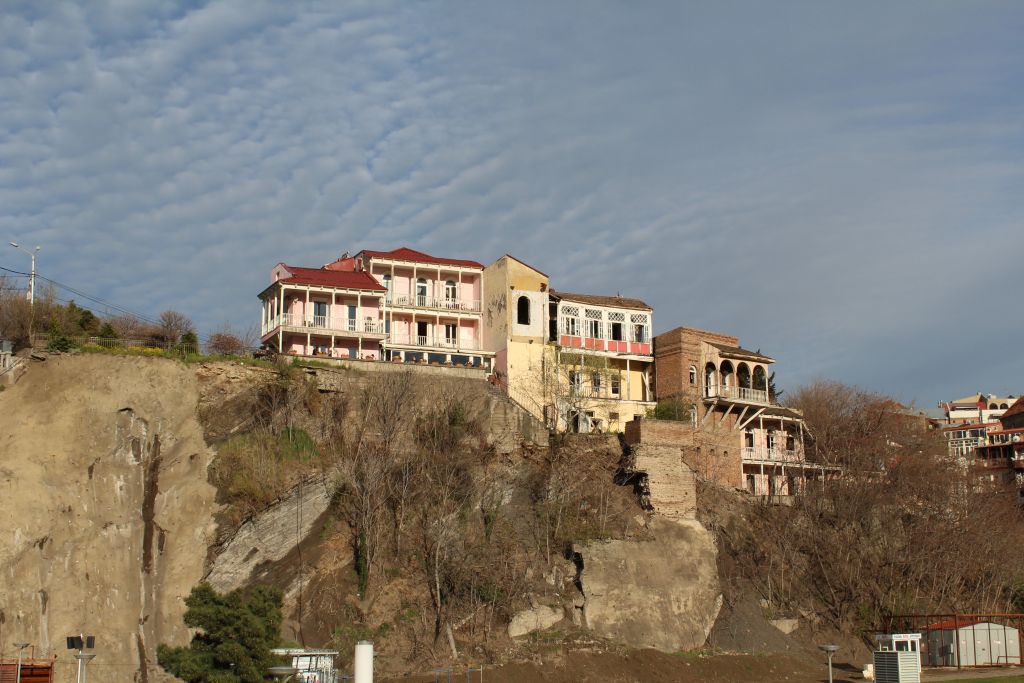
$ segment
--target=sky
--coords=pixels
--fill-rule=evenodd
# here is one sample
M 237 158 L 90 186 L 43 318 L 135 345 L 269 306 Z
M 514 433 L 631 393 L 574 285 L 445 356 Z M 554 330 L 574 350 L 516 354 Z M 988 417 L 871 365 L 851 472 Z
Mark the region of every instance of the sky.
M 780 388 L 833 378 L 927 407 L 974 392 L 1024 394 L 1020 286 L 1024 250 L 1024 2 L 884 2 L 657 2 L 272 2 L 220 0 L 211 2 L 4 2 L 0 10 L 0 237 L 40 249 L 38 272 L 92 295 L 153 316 L 168 308 L 185 312 L 206 334 L 227 323 L 240 330 L 259 322 L 258 299 L 276 262 L 318 267 L 346 252 L 407 246 L 438 255 L 490 262 L 508 252 L 548 274 L 555 289 L 642 298 L 653 306 L 656 333 L 684 324 L 728 333 L 776 358 Z M 0 267 L 28 270 L 29 258 L 8 246 L 0 246 Z

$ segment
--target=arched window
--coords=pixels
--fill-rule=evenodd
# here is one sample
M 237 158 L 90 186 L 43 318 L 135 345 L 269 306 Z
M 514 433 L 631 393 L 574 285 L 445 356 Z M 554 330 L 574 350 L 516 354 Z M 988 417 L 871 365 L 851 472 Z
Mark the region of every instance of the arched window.
M 516 323 L 522 325 L 530 325 L 530 302 L 528 297 L 522 294 L 517 301 L 517 312 Z
M 1008 407 L 1007 403 L 1004 403 L 1000 404 L 1000 409 L 1007 409 Z
M 697 379 L 697 370 L 695 366 L 690 366 L 689 371 L 689 381 L 690 385 L 696 385 Z
M 991 403 L 989 406 L 990 411 L 991 410 L 995 410 L 999 408 L 998 407 L 996 403 Z

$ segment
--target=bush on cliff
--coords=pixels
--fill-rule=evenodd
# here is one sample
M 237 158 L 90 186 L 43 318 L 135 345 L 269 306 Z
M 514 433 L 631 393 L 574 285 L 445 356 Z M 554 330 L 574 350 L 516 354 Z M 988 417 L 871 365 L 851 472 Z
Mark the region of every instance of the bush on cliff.
M 187 683 L 257 683 L 265 680 L 267 669 L 278 663 L 269 650 L 278 643 L 281 620 L 282 595 L 278 589 L 262 586 L 249 591 L 237 590 L 221 595 L 208 584 L 203 583 L 195 587 L 186 600 L 185 625 L 198 630 L 188 647 L 172 647 L 162 644 L 157 648 L 157 660 L 161 667 Z

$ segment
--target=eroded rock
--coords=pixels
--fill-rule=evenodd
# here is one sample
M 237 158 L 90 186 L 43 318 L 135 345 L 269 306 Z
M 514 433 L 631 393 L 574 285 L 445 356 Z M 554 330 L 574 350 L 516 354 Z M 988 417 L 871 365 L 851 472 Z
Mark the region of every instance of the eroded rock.
M 696 520 L 678 520 L 654 518 L 650 523 L 652 539 L 639 541 L 619 540 L 593 543 L 575 548 L 581 560 L 580 582 L 585 599 L 583 611 L 586 626 L 597 634 L 637 648 L 648 647 L 668 652 L 694 649 L 703 646 L 719 612 L 722 602 L 716 564 L 716 546 L 710 533 Z

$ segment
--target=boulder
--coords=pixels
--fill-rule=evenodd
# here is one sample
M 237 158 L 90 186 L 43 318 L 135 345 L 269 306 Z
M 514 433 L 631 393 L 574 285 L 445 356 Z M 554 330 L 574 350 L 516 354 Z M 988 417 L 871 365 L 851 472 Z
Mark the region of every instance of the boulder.
M 698 521 L 690 519 L 668 519 L 655 517 L 650 522 L 651 538 L 643 540 L 618 540 L 592 543 L 574 548 L 583 562 L 579 578 L 585 600 L 583 609 L 585 625 L 596 634 L 636 648 L 652 648 L 667 652 L 690 650 L 703 646 L 721 608 L 722 600 L 718 578 L 715 542 L 711 535 Z
M 537 606 L 517 613 L 512 619 L 508 628 L 508 632 L 511 637 L 519 637 L 537 631 L 546 630 L 563 619 L 564 615 L 562 608 L 543 605 Z

